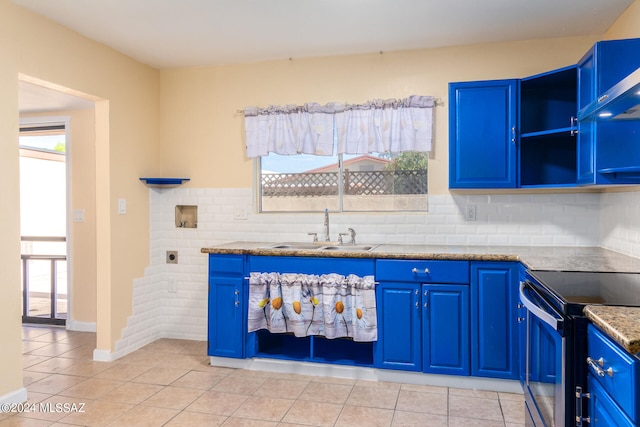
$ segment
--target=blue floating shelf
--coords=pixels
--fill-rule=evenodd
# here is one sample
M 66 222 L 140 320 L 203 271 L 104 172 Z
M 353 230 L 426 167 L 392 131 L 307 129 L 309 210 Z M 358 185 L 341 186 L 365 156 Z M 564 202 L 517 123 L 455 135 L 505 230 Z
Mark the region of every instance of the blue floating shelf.
M 176 187 L 190 180 L 190 178 L 138 178 L 142 181 L 149 187 L 166 188 Z

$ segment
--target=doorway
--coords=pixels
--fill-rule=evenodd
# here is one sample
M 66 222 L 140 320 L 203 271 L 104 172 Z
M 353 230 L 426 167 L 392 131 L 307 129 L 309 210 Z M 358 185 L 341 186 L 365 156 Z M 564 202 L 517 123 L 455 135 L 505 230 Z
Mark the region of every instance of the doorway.
M 22 323 L 39 323 L 65 325 L 68 316 L 69 298 L 69 283 L 67 271 L 67 238 L 68 232 L 67 211 L 68 166 L 67 168 L 68 119 L 45 120 L 36 118 L 21 123 L 19 136 L 20 152 L 20 203 L 22 276 L 21 280 L 22 300 Z

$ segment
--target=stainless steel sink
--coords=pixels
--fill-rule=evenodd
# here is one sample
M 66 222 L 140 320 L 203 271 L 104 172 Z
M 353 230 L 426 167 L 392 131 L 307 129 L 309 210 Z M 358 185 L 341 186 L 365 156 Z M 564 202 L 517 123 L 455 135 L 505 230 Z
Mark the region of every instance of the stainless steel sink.
M 274 249 L 278 249 L 295 250 L 293 249 L 302 250 L 316 250 L 322 247 L 320 244 L 309 243 L 287 242 L 285 243 L 281 243 L 265 246 L 265 248 Z
M 373 245 L 336 245 L 334 246 L 323 246 L 320 250 L 331 251 L 370 251 L 376 247 Z
M 286 242 L 282 243 L 278 243 L 265 246 L 263 248 L 270 249 L 295 250 L 306 250 L 329 251 L 369 251 L 375 248 L 378 245 L 338 245 L 328 244 L 325 242 L 312 243 L 292 242 Z

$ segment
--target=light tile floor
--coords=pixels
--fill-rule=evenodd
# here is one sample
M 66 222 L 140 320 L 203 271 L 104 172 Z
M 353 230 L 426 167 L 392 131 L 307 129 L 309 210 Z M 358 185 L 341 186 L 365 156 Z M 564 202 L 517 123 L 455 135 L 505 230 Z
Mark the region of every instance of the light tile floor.
M 91 355 L 95 346 L 95 334 L 67 331 L 62 328 L 23 326 L 24 356 L 24 381 L 34 412 L 22 413 L 0 413 L 0 426 L 188 426 L 348 426 L 453 426 L 512 427 L 524 425 L 523 395 L 431 386 L 354 380 L 242 370 L 209 366 L 205 343 L 185 340 L 161 339 L 114 362 L 94 362 Z M 47 412 L 46 408 L 55 408 L 57 403 L 64 410 Z M 72 412 L 83 404 L 83 412 Z

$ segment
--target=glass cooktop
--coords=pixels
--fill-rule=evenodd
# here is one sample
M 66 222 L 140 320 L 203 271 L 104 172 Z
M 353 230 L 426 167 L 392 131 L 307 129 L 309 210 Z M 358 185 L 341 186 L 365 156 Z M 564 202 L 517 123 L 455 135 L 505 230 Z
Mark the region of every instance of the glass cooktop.
M 634 273 L 574 272 L 542 271 L 529 271 L 528 273 L 565 302 L 565 304 L 577 304 L 581 305 L 598 304 L 630 306 L 640 306 L 640 274 Z

